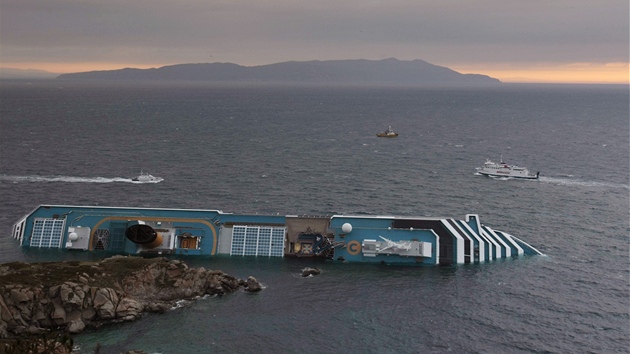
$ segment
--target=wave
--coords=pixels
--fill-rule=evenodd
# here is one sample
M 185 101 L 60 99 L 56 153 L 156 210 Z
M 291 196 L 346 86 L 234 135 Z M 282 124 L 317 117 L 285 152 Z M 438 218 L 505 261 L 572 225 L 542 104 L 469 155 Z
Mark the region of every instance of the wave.
M 40 176 L 36 175 L 28 176 L 22 176 L 0 175 L 0 181 L 6 181 L 15 183 L 26 182 L 55 182 L 78 183 L 111 183 L 118 182 L 138 184 L 153 183 L 158 183 L 162 180 L 142 182 L 144 181 L 134 181 L 130 178 L 116 177 L 112 178 L 100 177 L 88 177 L 66 176 Z

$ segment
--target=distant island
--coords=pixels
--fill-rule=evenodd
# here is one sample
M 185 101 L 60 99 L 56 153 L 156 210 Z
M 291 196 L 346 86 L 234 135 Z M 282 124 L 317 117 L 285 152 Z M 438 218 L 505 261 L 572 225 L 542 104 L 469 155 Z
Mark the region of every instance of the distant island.
M 230 81 L 243 82 L 276 82 L 299 83 L 371 83 L 394 84 L 499 84 L 499 80 L 486 75 L 476 74 L 462 74 L 446 67 L 434 65 L 422 60 L 404 61 L 393 58 L 381 60 L 349 60 L 307 61 L 303 62 L 293 61 L 251 67 L 228 63 L 212 63 L 180 64 L 148 69 L 140 69 L 128 68 L 116 70 L 82 72 L 58 75 L 57 80 L 168 80 L 226 82 Z
M 0 68 L 0 79 L 53 79 L 58 77 L 59 73 L 54 73 L 42 70 L 26 69 Z

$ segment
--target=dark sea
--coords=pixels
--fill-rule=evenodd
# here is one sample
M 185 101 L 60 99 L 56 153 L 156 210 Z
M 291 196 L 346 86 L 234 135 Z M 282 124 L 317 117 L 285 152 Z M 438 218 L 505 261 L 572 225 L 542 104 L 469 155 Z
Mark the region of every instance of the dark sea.
M 40 204 L 216 209 L 235 213 L 332 215 L 336 214 L 424 216 L 464 218 L 465 213 L 479 214 L 483 223 L 521 238 L 545 254 L 479 264 L 421 268 L 288 259 L 219 257 L 186 259 L 189 265 L 221 270 L 241 278 L 254 275 L 266 288 L 256 295 L 239 292 L 219 298 L 204 298 L 161 315 L 148 314 L 136 322 L 108 326 L 75 336 L 77 353 L 93 353 L 98 343 L 101 353 L 117 353 L 138 348 L 153 353 L 628 353 L 630 345 L 629 86 L 504 84 L 487 87 L 340 86 L 176 83 L 101 83 L 52 81 L 0 81 L 0 260 L 29 262 L 68 259 L 96 259 L 97 255 L 80 252 L 22 250 L 11 236 L 11 225 Z M 541 172 L 536 181 L 488 178 L 475 174 L 486 159 L 499 160 L 502 154 L 504 161 Z M 133 184 L 129 180 L 143 171 L 165 178 L 160 184 Z M 299 271 L 308 265 L 323 269 L 318 277 L 302 278 Z M 395 139 L 379 139 L 374 135 L 390 126 L 401 135 Z

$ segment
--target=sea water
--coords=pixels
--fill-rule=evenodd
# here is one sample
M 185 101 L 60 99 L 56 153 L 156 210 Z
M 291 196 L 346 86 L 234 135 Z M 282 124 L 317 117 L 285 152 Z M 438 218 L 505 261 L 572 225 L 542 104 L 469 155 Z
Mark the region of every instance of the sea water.
M 223 257 L 186 259 L 189 265 L 221 270 L 241 278 L 254 275 L 266 288 L 256 295 L 239 292 L 222 297 L 203 298 L 162 315 L 150 314 L 133 323 L 111 325 L 75 336 L 76 352 L 116 353 L 137 348 L 152 353 L 267 352 L 308 353 L 415 353 L 419 352 L 528 353 L 627 352 L 629 344 L 629 95 L 627 86 L 506 84 L 484 87 L 344 86 L 171 83 L 98 83 L 51 80 L 47 81 L 2 81 L 0 87 L 0 261 L 29 261 L 100 258 L 99 254 L 21 249 L 11 235 L 11 225 L 40 204 L 98 205 L 103 206 L 216 209 L 236 213 L 333 215 L 337 214 L 453 217 L 463 219 L 466 213 L 479 214 L 483 223 L 523 239 L 546 254 L 480 264 L 421 268 L 257 257 Z M 504 161 L 541 172 L 540 180 L 490 179 L 474 172 L 488 158 L 498 161 L 503 156 Z M 153 185 L 130 183 L 142 170 L 165 179 Z M 322 268 L 321 276 L 302 278 L 299 271 L 306 266 Z M 389 125 L 401 135 L 393 140 L 375 137 Z

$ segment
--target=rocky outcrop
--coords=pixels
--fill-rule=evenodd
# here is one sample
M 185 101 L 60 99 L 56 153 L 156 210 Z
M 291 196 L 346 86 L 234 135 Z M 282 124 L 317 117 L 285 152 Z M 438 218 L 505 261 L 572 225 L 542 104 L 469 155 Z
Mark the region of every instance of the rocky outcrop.
M 248 292 L 258 292 L 262 290 L 262 286 L 261 285 L 257 280 L 257 279 L 252 276 L 249 276 L 245 283 L 245 287 Z
M 302 277 L 307 277 L 311 276 L 318 275 L 321 273 L 321 270 L 317 268 L 312 268 L 309 267 L 302 269 Z
M 176 301 L 208 295 L 224 295 L 240 289 L 252 292 L 260 291 L 261 285 L 251 276 L 246 281 L 238 279 L 223 272 L 201 268 L 191 268 L 183 262 L 164 258 L 145 259 L 138 257 L 125 257 L 117 256 L 95 263 L 63 262 L 27 265 L 23 263 L 6 264 L 0 267 L 0 339 L 15 335 L 40 334 L 53 330 L 61 330 L 71 333 L 78 333 L 89 327 L 97 327 L 107 323 L 135 320 L 146 311 L 164 312 L 173 307 Z
M 73 348 L 73 339 L 66 333 L 58 333 L 60 332 L 33 337 L 26 337 L 6 339 L 0 339 L 0 354 L 18 354 L 26 353 L 33 354 L 37 353 L 54 354 L 68 354 L 72 352 Z

